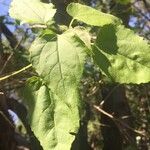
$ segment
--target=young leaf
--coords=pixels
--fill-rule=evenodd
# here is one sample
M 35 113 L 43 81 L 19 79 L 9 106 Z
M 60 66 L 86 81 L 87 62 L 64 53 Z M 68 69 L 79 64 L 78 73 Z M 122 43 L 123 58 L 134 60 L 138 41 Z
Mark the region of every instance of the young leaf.
M 133 31 L 127 29 L 122 25 L 120 25 L 115 27 L 111 25 L 106 25 L 100 29 L 96 42 L 93 49 L 94 57 L 95 61 L 99 66 L 104 73 L 114 81 L 116 82 L 125 83 L 145 83 L 150 81 L 150 47 L 147 42 L 137 35 L 135 35 Z
M 70 150 L 71 145 L 76 136 L 71 133 L 77 134 L 79 126 L 80 114 L 80 109 L 81 105 L 79 100 L 78 87 L 83 70 L 84 63 L 86 56 L 86 47 L 84 43 L 78 38 L 74 32 L 68 31 L 61 35 L 45 34 L 36 39 L 33 43 L 30 49 L 31 57 L 31 61 L 34 67 L 39 75 L 45 83 L 45 87 L 44 85 L 37 91 L 35 105 L 32 115 L 32 121 L 31 123 L 33 131 L 40 141 L 42 146 L 43 146 L 44 150 L 56 149 L 57 150 L 61 149 Z
M 74 18 L 72 19 L 76 19 L 90 25 L 99 26 L 103 26 L 107 24 L 112 24 L 116 25 L 121 23 L 121 21 L 116 17 L 112 15 L 103 13 L 90 7 L 77 3 L 72 3 L 68 5 L 67 10 L 68 14 Z
M 46 24 L 51 21 L 56 11 L 56 9 L 54 9 L 52 4 L 47 4 L 40 2 L 37 0 L 32 1 L 26 0 L 14 0 L 11 2 L 11 6 L 9 10 L 10 16 L 16 19 L 20 20 L 24 23 L 29 23 L 34 24 L 38 23 L 39 24 Z

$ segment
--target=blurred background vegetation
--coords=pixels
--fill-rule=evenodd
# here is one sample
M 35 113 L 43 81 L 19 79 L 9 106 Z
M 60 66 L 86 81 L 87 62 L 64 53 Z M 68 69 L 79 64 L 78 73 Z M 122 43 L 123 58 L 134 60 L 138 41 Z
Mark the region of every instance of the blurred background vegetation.
M 112 84 L 93 63 L 93 61 L 89 57 L 86 62 L 80 89 L 85 109 L 80 125 L 80 129 L 79 134 L 73 144 L 72 149 L 77 150 L 76 145 L 79 144 L 79 149 L 86 150 L 132 150 L 150 150 L 150 84 L 133 85 L 133 84 L 124 85 Z M 25 86 L 27 78 L 37 74 L 30 68 L 17 75 L 0 82 L 0 150 L 38 150 L 42 149 L 39 144 L 36 138 L 32 132 L 28 123 L 28 114 L 27 112 L 28 108 L 22 99 L 22 95 L 26 94 L 27 91 L 23 90 Z M 65 10 L 68 4 L 73 1 L 88 5 L 103 12 L 112 14 L 122 19 L 124 25 L 134 31 L 145 39 L 150 40 L 150 0 L 70 0 L 42 0 L 42 2 L 47 3 L 52 2 L 57 9 L 57 12 L 55 18 L 56 23 L 53 28 L 58 31 L 58 25 L 68 25 L 71 19 L 68 15 Z M 28 50 L 37 33 L 38 29 L 31 29 L 28 24 L 22 24 L 18 21 L 10 18 L 8 11 L 10 0 L 0 0 L 0 78 L 29 64 Z M 90 31 L 93 41 L 98 28 L 92 28 L 86 27 Z M 99 107 L 110 115 L 111 115 L 116 119 L 112 119 L 103 113 L 98 109 Z

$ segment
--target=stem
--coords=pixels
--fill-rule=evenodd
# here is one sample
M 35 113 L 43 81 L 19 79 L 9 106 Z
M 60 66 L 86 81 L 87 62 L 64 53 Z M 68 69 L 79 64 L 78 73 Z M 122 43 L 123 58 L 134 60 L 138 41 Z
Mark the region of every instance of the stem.
M 9 74 L 10 75 L 3 76 L 5 77 L 0 77 L 0 82 L 14 76 L 26 70 L 27 69 L 28 69 L 33 66 L 32 65 L 31 63 L 30 65 L 26 66 L 21 69 Z
M 72 26 L 74 19 L 72 19 L 69 25 L 69 28 L 72 28 Z

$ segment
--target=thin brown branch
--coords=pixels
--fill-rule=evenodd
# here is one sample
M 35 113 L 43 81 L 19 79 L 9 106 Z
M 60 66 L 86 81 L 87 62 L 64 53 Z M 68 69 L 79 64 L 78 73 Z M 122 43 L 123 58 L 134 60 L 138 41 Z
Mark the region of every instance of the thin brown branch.
M 1 77 L 0 78 L 0 82 L 4 80 L 8 79 L 20 73 L 21 73 L 27 69 L 31 68 L 32 66 L 32 64 L 30 64 L 22 68 L 21 69 L 11 73 L 5 76 Z
M 18 43 L 16 38 L 13 34 L 7 27 L 4 23 L 1 22 L 0 25 L 0 30 L 5 36 L 9 42 L 11 47 L 14 48 L 15 48 L 15 47 L 17 44 Z
M 113 87 L 113 88 L 103 100 L 105 102 L 111 95 L 120 85 L 120 84 L 117 85 Z
M 8 63 L 12 57 L 14 53 L 15 52 L 12 52 L 7 59 L 4 64 L 1 70 L 0 71 L 0 76 L 2 74 Z M 21 38 L 22 39 L 18 42 L 17 42 L 15 47 L 14 48 L 15 51 L 18 47 L 19 49 L 19 47 L 21 44 L 23 40 L 23 38 Z
M 12 128 L 16 128 L 15 127 L 7 117 L 1 110 L 0 113 L 0 114 L 5 120 Z
M 142 135 L 140 136 L 145 136 L 146 138 L 146 136 L 143 132 L 136 130 L 129 126 L 125 123 L 119 119 L 114 117 L 114 116 L 105 111 L 98 106 L 94 105 L 92 106 L 101 113 L 112 119 L 115 123 L 115 124 L 119 123 L 120 124 L 126 128 L 137 134 Z
M 8 63 L 13 55 L 13 53 L 11 53 L 5 62 L 1 70 L 0 71 L 0 76 L 2 74 L 6 67 Z

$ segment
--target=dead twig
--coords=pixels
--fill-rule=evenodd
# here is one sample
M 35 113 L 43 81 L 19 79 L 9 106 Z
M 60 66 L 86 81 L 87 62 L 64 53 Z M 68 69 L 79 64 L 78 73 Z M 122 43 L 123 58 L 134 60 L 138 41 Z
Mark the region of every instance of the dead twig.
M 136 130 L 129 126 L 121 120 L 117 118 L 116 118 L 112 115 L 102 109 L 98 106 L 94 105 L 93 107 L 101 113 L 105 115 L 111 119 L 115 122 L 115 124 L 119 123 L 120 124 L 126 128 L 139 135 L 143 136 L 147 137 L 146 136 L 143 132 Z

